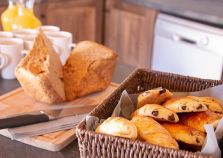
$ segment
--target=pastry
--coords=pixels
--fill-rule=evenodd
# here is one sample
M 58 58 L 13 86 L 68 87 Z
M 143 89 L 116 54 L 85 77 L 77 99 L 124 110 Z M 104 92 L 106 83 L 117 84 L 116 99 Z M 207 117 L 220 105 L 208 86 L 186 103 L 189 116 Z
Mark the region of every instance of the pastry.
M 162 126 L 166 128 L 168 130 L 172 137 L 178 141 L 182 142 L 186 144 L 198 146 L 202 146 L 205 140 L 205 133 L 198 130 L 192 128 L 188 126 L 178 123 L 163 123 Z
M 182 98 L 174 98 L 167 101 L 163 104 L 164 107 L 177 113 L 192 112 L 206 111 L 207 110 L 207 106 L 201 103 L 200 102 L 189 97 L 184 97 Z
M 149 143 L 161 146 L 170 148 L 179 149 L 178 144 L 174 138 L 173 139 L 169 132 L 156 121 L 153 119 L 149 117 L 141 116 L 134 116 L 131 121 L 136 125 L 138 132 L 139 137 Z
M 147 104 L 137 110 L 133 113 L 133 116 L 137 115 L 144 116 L 148 116 L 152 117 L 157 120 L 161 121 L 178 122 L 179 120 L 179 119 L 176 113 L 168 109 L 167 109 L 160 105 L 156 104 Z
M 89 41 L 83 41 L 78 43 L 72 52 L 66 63 L 63 68 L 64 81 L 65 85 L 65 92 L 67 100 L 72 100 L 78 97 L 86 95 L 90 93 L 100 91 L 106 89 L 109 85 L 111 81 L 117 58 L 117 54 L 110 49 L 102 45 Z
M 218 100 L 212 97 L 203 97 L 189 96 L 191 98 L 196 100 L 205 105 L 206 105 L 209 110 L 214 112 L 223 113 L 223 107 Z
M 115 136 L 127 138 L 134 139 L 138 138 L 137 137 L 137 129 L 135 125 L 130 121 L 124 118 L 120 117 L 110 117 L 107 119 L 100 125 L 96 128 L 96 133 L 101 133 Z
M 137 99 L 137 108 L 139 108 L 145 105 L 146 104 L 160 104 L 171 98 L 173 94 L 168 90 L 164 88 L 156 88 L 154 89 L 148 90 L 140 94 Z
M 221 114 L 215 113 L 211 111 L 207 110 L 209 111 L 201 112 L 193 113 L 183 114 L 180 119 L 182 123 L 188 126 L 201 131 L 204 132 L 205 132 L 204 125 L 207 124 L 211 124 L 215 127 L 216 127 L 218 123 L 223 116 Z
M 62 102 L 65 100 L 64 86 L 63 79 L 62 65 L 60 59 L 58 55 L 53 48 L 52 44 L 47 38 L 41 30 L 40 31 L 36 38 L 32 49 L 20 62 L 16 68 L 15 74 L 19 82 L 26 93 L 30 96 L 39 101 L 50 104 Z

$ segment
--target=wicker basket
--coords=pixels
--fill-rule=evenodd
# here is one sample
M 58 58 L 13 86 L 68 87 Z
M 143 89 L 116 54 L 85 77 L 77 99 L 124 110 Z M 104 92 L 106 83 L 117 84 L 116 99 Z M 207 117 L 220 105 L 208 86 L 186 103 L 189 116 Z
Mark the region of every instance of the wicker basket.
M 159 157 L 166 158 L 172 157 L 176 158 L 180 157 L 181 158 L 205 158 L 209 156 L 198 153 L 191 152 L 183 150 L 177 150 L 153 145 L 143 142 L 137 140 L 135 141 L 123 138 L 117 137 L 101 134 L 97 134 L 93 131 L 86 130 L 85 126 L 87 122 L 83 121 L 78 125 L 77 130 L 77 134 L 79 146 L 80 154 L 82 158 L 151 158 L 155 158 Z M 212 80 L 206 80 L 195 78 L 172 74 L 153 71 L 148 71 L 144 69 L 137 69 L 123 82 L 121 84 L 114 92 L 90 113 L 90 115 L 99 117 L 101 119 L 105 119 L 109 117 L 112 113 L 120 98 L 122 92 L 125 88 L 128 93 L 135 93 L 152 88 L 159 87 L 161 86 L 169 89 L 173 91 L 195 91 L 200 90 L 211 87 L 217 85 L 222 84 L 222 81 Z

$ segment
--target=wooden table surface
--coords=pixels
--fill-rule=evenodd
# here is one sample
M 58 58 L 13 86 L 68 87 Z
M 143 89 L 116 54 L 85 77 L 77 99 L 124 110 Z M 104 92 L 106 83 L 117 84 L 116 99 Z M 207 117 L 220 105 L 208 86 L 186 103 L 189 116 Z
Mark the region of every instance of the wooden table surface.
M 0 135 L 0 158 L 79 158 L 80 156 L 79 154 L 78 143 L 77 139 L 61 151 L 59 152 L 54 152 L 48 151 L 34 147 L 15 141 Z M 119 83 L 125 78 L 129 75 L 129 73 L 133 71 L 134 68 L 128 65 L 122 64 L 123 63 L 118 63 L 118 64 L 115 71 L 113 79 L 113 82 Z M 14 89 L 19 87 L 18 81 L 14 80 L 4 80 L 0 78 L 0 95 L 1 95 Z

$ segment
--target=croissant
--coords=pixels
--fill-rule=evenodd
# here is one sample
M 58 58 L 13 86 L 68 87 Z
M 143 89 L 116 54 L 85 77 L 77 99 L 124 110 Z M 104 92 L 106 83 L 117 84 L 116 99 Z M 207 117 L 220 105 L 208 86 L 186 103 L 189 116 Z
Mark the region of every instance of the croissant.
M 167 130 L 156 121 L 153 119 L 149 117 L 141 116 L 134 116 L 131 121 L 136 125 L 138 132 L 139 137 L 149 143 L 161 146 L 170 148 L 179 149 L 178 143 L 176 141 L 170 134 Z
M 120 117 L 110 117 L 107 119 L 100 125 L 96 128 L 96 133 L 101 133 L 115 136 L 127 138 L 132 139 L 136 139 L 137 137 L 137 129 L 133 122 L 130 121 L 124 118 Z

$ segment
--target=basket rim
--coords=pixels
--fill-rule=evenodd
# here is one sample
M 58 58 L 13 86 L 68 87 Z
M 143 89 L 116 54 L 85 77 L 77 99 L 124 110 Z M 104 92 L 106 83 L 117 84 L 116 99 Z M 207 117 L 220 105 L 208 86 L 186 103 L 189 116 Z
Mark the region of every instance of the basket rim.
M 75 129 L 77 130 L 76 133 L 85 133 L 86 135 L 90 135 L 96 137 L 94 136 L 100 137 L 105 139 L 114 140 L 118 139 L 119 142 L 126 142 L 136 145 L 141 146 L 139 147 L 145 146 L 149 148 L 155 148 L 159 150 L 162 150 L 166 152 L 184 152 L 184 154 L 194 154 L 192 155 L 199 157 L 199 156 L 212 157 L 206 154 L 201 153 L 200 151 L 194 152 L 186 150 L 181 149 L 177 149 L 165 147 L 153 144 L 148 143 L 140 140 L 133 140 L 126 138 L 116 136 L 108 135 L 101 133 L 97 133 L 94 131 L 93 131 L 79 128 Z

